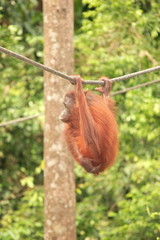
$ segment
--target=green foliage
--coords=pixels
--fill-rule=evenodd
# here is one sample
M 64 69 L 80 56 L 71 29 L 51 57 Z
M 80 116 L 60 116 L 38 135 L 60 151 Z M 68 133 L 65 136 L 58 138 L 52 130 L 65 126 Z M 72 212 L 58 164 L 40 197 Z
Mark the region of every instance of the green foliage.
M 43 206 L 42 169 L 41 164 L 43 155 L 43 144 L 42 131 L 43 119 L 41 118 L 26 121 L 21 123 L 0 128 L 0 187 L 2 194 L 1 211 L 2 217 L 0 235 L 0 239 L 8 240 L 29 239 L 43 239 Z M 35 114 L 44 111 L 43 102 L 43 81 L 42 72 L 36 68 L 14 59 L 1 53 L 0 66 L 1 77 L 0 92 L 0 109 L 1 113 L 0 118 L 0 122 L 3 122 L 21 117 Z M 39 3 L 37 0 L 21 1 L 2 1 L 0 8 L 0 32 L 1 46 L 23 54 L 28 57 L 37 61 L 42 62 L 43 39 L 42 36 L 42 13 L 38 9 Z
M 95 240 L 99 239 L 106 240 L 131 240 L 138 239 L 142 240 L 159 239 L 160 235 L 160 207 L 159 202 L 160 196 L 159 192 L 160 182 L 159 174 L 160 160 L 160 141 L 159 137 L 160 131 L 159 123 L 160 119 L 160 106 L 159 102 L 160 86 L 158 85 L 151 86 L 129 92 L 125 94 L 115 96 L 118 109 L 118 118 L 120 137 L 120 151 L 115 166 L 110 169 L 105 173 L 96 177 L 88 175 L 78 168 L 77 173 L 77 199 L 78 203 L 77 212 L 78 239 Z M 82 25 L 75 39 L 76 53 L 76 71 L 86 78 L 91 79 L 96 79 L 103 75 L 114 77 L 158 65 L 160 56 L 157 50 L 160 46 L 160 32 L 158 16 L 160 13 L 158 1 L 123 1 L 85 0 Z M 113 90 L 123 89 L 140 83 L 158 78 L 158 73 L 157 72 L 140 77 L 124 81 L 114 84 Z
M 113 77 L 121 75 L 127 72 L 137 71 L 139 69 L 146 68 L 158 63 L 160 57 L 157 50 L 160 46 L 159 39 L 159 15 L 160 13 L 158 1 L 136 1 L 130 0 L 124 1 L 120 0 L 116 1 L 108 0 L 110 1 L 98 0 L 93 1 L 91 0 L 85 0 L 84 3 L 88 6 L 87 10 L 83 13 L 83 23 L 78 35 L 76 38 L 76 61 L 77 71 L 84 75 L 95 78 L 101 76 L 102 73 L 110 77 Z M 148 2 L 150 3 L 150 7 L 143 9 L 143 5 Z
M 159 102 L 160 86 L 157 84 L 122 94 L 114 97 L 117 103 L 117 118 L 119 125 L 120 151 L 115 165 L 104 173 L 96 177 L 86 173 L 80 166 L 76 166 L 77 226 L 78 240 L 156 240 L 160 239 L 160 206 L 159 202 L 160 196 L 160 141 L 159 136 L 160 106 Z M 160 46 L 159 1 L 155 0 L 128 0 L 124 1 L 102 0 L 83 0 L 85 1 L 75 0 L 75 25 L 75 58 L 76 72 L 80 74 L 87 79 L 96 79 L 103 75 L 114 77 L 157 65 L 160 60 L 159 50 Z M 42 134 L 43 118 L 39 118 L 0 128 L 0 173 L 1 177 L 0 186 L 3 195 L 1 204 L 2 214 L 0 238 L 6 240 L 43 239 L 43 178 L 42 174 L 44 167 L 43 157 Z M 43 81 L 42 72 L 34 67 L 25 64 L 1 53 L 0 66 L 1 77 L 0 92 L 0 106 L 1 111 L 0 122 L 6 121 L 20 117 L 43 112 Z M 43 53 L 42 22 L 41 1 L 36 0 L 22 1 L 18 0 L 10 1 L 1 0 L 0 13 L 0 31 L 1 45 L 42 63 Z M 153 73 L 114 84 L 113 90 L 123 89 L 140 83 L 158 78 L 158 72 Z
M 43 225 L 43 220 L 42 218 L 43 214 L 43 210 L 42 206 L 43 202 L 43 197 L 42 188 L 40 187 L 34 187 L 34 189 L 26 190 L 20 200 L 18 204 L 12 209 L 8 209 L 8 211 L 4 210 L 5 214 L 2 219 L 1 224 L 2 226 L 0 234 L 1 239 L 5 239 L 10 240 L 14 239 L 19 240 L 23 239 L 30 240 L 33 235 L 33 239 L 38 240 L 43 239 L 43 231 L 42 233 Z M 2 201 L 2 206 L 4 209 L 8 201 L 4 201 L 4 205 Z M 9 205 L 9 200 L 8 203 Z

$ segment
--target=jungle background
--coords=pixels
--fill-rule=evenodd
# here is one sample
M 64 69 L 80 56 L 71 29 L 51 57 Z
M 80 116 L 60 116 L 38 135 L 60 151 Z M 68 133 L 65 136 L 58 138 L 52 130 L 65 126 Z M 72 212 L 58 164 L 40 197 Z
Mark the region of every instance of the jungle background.
M 97 177 L 86 173 L 81 167 L 75 164 L 77 207 L 77 240 L 85 240 L 160 240 L 160 141 L 159 137 L 160 131 L 160 104 L 159 100 L 160 92 L 160 86 L 157 84 L 146 87 L 113 97 L 117 103 L 117 119 L 119 127 L 120 151 L 115 165 L 107 171 Z M 75 0 L 75 34 L 74 38 L 75 48 L 75 73 L 79 74 L 86 79 L 97 79 L 101 76 L 107 76 L 111 78 L 155 66 L 159 64 L 160 58 L 160 0 L 154 0 L 106 0 Z M 43 239 L 43 172 L 44 168 L 43 153 L 43 116 L 35 119 L 0 128 L 0 166 L 1 210 L 0 239 L 7 240 L 38 240 Z M 0 54 L 0 122 L 39 113 L 44 111 L 43 94 L 43 72 L 34 67 L 9 57 L 4 54 Z M 42 2 L 38 0 L 23 1 L 19 0 L 0 0 L 0 45 L 37 61 L 43 63 L 43 21 Z M 113 91 L 122 89 L 159 78 L 159 72 L 155 72 L 143 76 L 114 83 Z

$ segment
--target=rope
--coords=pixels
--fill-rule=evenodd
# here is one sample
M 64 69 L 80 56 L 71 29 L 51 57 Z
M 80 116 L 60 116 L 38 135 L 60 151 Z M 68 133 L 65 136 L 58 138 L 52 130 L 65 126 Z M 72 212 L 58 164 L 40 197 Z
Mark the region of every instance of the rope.
M 41 114 L 38 114 L 30 116 L 24 117 L 9 121 L 5 122 L 0 124 L 0 127 L 2 127 L 13 124 L 28 120 L 38 117 L 44 115 L 44 113 L 39 113 Z
M 22 61 L 32 65 L 43 70 L 51 73 L 66 79 L 70 81 L 71 83 L 75 84 L 75 83 L 74 79 L 67 75 L 56 70 L 39 63 L 30 59 L 19 54 L 9 50 L 0 46 L 0 52 L 2 52 L 6 54 Z
M 0 52 L 2 52 L 8 55 L 18 59 L 22 61 L 32 65 L 43 70 L 51 73 L 61 77 L 68 80 L 73 84 L 75 84 L 75 80 L 71 77 L 61 72 L 46 66 L 30 59 L 14 52 L 0 46 Z M 160 70 L 160 66 L 155 67 L 151 68 L 136 72 L 122 76 L 110 79 L 111 81 L 116 82 L 121 80 L 125 80 L 134 77 L 144 74 L 149 73 L 151 72 Z M 83 81 L 83 84 L 98 85 L 104 85 L 104 83 L 103 81 L 87 80 L 88 81 Z
M 145 83 L 141 84 L 133 87 L 127 88 L 123 90 L 117 91 L 113 93 L 111 93 L 111 96 L 113 96 L 127 92 L 132 90 L 146 86 L 147 86 L 160 82 L 160 79 L 152 81 Z M 38 117 L 44 115 L 44 113 L 39 113 L 41 114 L 31 115 L 33 116 L 24 117 L 9 121 L 5 122 L 0 124 L 0 127 L 2 127 L 13 124 L 24 121 Z
M 132 90 L 147 86 L 160 82 L 160 79 L 152 81 L 146 83 L 140 84 L 133 87 L 127 88 L 123 90 L 117 91 L 113 93 L 111 93 L 111 96 L 115 96 L 116 95 L 125 93 Z
M 143 70 L 129 74 L 121 76 L 121 77 L 112 78 L 111 81 L 116 82 L 122 80 L 124 80 L 134 77 L 144 74 L 149 73 L 151 72 L 160 70 L 160 66 L 156 66 L 158 67 L 155 67 Z

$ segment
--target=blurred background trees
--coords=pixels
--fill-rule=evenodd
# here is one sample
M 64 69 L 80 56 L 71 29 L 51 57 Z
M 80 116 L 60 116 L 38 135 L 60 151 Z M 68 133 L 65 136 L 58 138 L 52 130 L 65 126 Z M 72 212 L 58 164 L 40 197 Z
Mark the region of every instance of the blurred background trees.
M 78 240 L 95 240 L 99 239 L 106 240 L 148 240 L 160 238 L 160 158 L 160 142 L 159 138 L 160 106 L 158 97 L 160 96 L 160 85 L 154 85 L 139 89 L 114 97 L 117 103 L 118 111 L 117 115 L 120 135 L 120 151 L 115 165 L 109 170 L 97 177 L 87 174 L 81 167 L 76 165 L 77 223 Z M 100 0 L 75 0 L 75 72 L 81 75 L 86 79 L 96 79 L 101 76 L 105 75 L 111 78 L 158 65 L 160 60 L 160 4 L 159 0 L 128 0 L 124 1 Z M 0 128 L 0 168 L 1 206 L 1 224 L 0 237 L 5 240 L 43 239 L 43 117 Z M 0 92 L 0 122 L 38 113 L 44 111 L 43 98 L 43 72 L 34 67 L 27 65 L 4 54 L 0 54 L 0 71 L 1 75 Z M 41 1 L 35 0 L 22 1 L 18 0 L 0 0 L 0 32 L 1 46 L 22 54 L 39 62 L 43 62 L 43 52 L 42 5 Z M 126 88 L 147 81 L 158 79 L 159 71 L 139 77 L 115 83 L 113 87 L 113 91 Z

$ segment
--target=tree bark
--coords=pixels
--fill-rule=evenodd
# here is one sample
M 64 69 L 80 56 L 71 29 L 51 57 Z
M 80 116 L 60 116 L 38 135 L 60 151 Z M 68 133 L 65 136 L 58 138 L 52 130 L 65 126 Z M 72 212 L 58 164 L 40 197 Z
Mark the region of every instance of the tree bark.
M 58 118 L 60 113 L 63 108 L 63 96 L 71 87 L 70 83 L 66 80 L 58 77 L 47 72 L 45 72 L 44 95 L 45 93 L 45 118 L 44 141 L 45 174 L 44 176 L 45 190 L 45 240 L 76 240 L 75 219 L 75 187 L 73 169 L 73 160 L 68 157 L 65 144 L 62 137 L 63 125 Z M 45 39 L 44 50 L 44 59 L 45 65 L 54 68 L 67 74 L 73 74 L 73 0 L 43 0 L 44 22 L 44 35 Z

